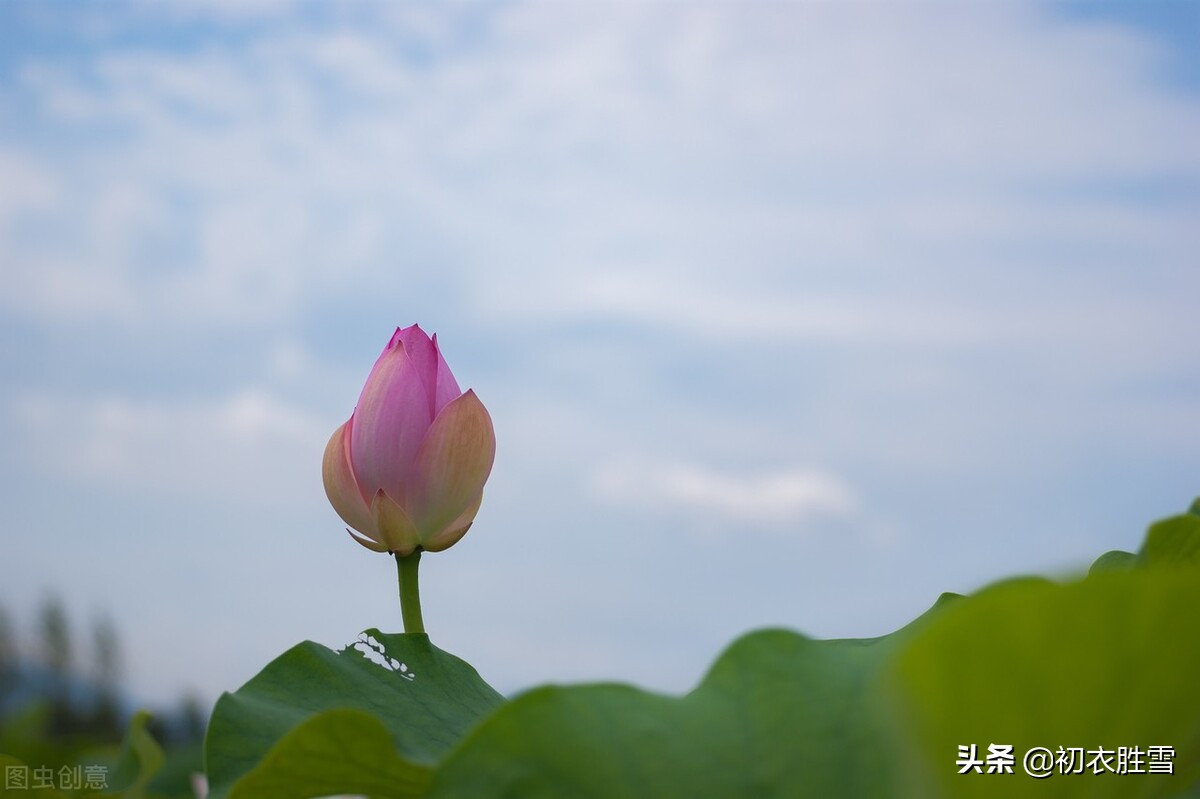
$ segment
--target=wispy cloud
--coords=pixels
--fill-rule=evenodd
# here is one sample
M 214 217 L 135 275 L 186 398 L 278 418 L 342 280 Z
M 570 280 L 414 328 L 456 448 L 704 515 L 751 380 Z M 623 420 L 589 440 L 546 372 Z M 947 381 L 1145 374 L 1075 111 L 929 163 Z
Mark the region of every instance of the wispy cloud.
M 1077 268 L 1113 249 L 1145 256 L 1142 268 L 1173 280 L 1185 267 L 1188 239 L 1180 240 L 1175 210 L 1119 200 L 1062 203 L 1062 196 L 1107 183 L 1133 186 L 1200 175 L 1199 114 L 1193 105 L 1150 82 L 1157 54 L 1143 40 L 1113 28 L 1055 25 L 1019 3 L 927 16 L 910 5 L 864 17 L 858 8 L 805 3 L 744 15 L 730 6 L 583 8 L 520 5 L 482 12 L 470 48 L 428 21 L 383 18 L 375 30 L 344 24 L 327 33 L 294 26 L 242 48 L 219 44 L 185 50 L 101 48 L 68 66 L 31 58 L 16 89 L 42 123 L 103 136 L 102 150 L 77 139 L 66 151 L 16 150 L 27 176 L 2 193 L 24 195 L 30 183 L 67 200 L 37 219 L 75 232 L 51 243 L 5 236 L 3 258 L 24 263 L 20 295 L 37 299 L 21 312 L 216 323 L 293 317 L 313 296 L 351 291 L 348 275 L 400 290 L 413 253 L 437 253 L 475 311 L 503 320 L 589 315 L 694 329 L 696 317 L 724 333 L 860 335 L 876 321 L 925 303 L 925 325 L 956 313 L 939 285 L 966 281 L 965 271 L 1020 270 L 1027 248 L 1054 249 L 1059 263 L 1040 266 L 1050 294 Z M 874 287 L 862 309 L 814 312 L 809 297 Z M 1025 298 L 1020 272 L 987 288 L 1002 302 Z M 956 337 L 962 325 L 949 317 L 937 334 Z
M 305 482 L 314 489 L 319 479 L 318 467 L 311 463 L 311 453 L 322 448 L 329 432 L 318 417 L 260 388 L 250 387 L 205 401 L 132 400 L 118 395 L 69 398 L 48 393 L 26 393 L 15 398 L 9 410 L 15 445 L 28 455 L 25 468 L 40 472 L 46 480 L 65 487 L 81 482 L 133 496 L 171 496 L 239 504 L 285 505 Z
M 612 566 L 600 511 L 648 529 L 673 516 L 810 534 L 761 536 L 755 567 L 790 584 L 796 546 L 817 548 L 827 527 L 867 533 L 832 538 L 809 589 L 838 597 L 874 531 L 903 530 L 945 547 L 945 569 L 995 570 L 1002 557 L 1082 557 L 1166 508 L 1198 469 L 1197 273 L 1200 94 L 1161 79 L 1169 44 L 1121 25 L 1060 15 L 1039 2 L 948 4 L 439 4 L 126 3 L 60 12 L 52 4 L 0 3 L 0 27 L 37 34 L 6 39 L 0 62 L 0 399 L 7 444 L 0 467 L 23 482 L 0 500 L 0 522 L 27 533 L 0 567 L 4 585 L 26 586 L 34 570 L 8 564 L 49 562 L 32 542 L 95 543 L 87 529 L 127 530 L 145 487 L 205 513 L 236 539 L 252 506 L 281 528 L 313 530 L 295 574 L 319 574 L 344 536 L 332 510 L 320 517 L 319 460 L 327 434 L 345 417 L 390 326 L 419 321 L 444 334 L 460 377 L 492 407 L 501 441 L 481 535 L 453 556 L 474 574 L 515 573 L 529 564 L 502 540 L 553 541 L 580 591 L 562 599 L 560 627 L 610 610 L 585 601 Z M 867 606 L 891 608 L 903 574 L 925 576 L 911 594 L 952 588 L 915 553 L 896 552 Z M 107 512 L 65 504 L 54 517 L 22 504 L 67 482 L 111 495 Z M 628 607 L 649 607 L 708 550 L 695 546 L 644 586 L 629 586 Z M 1039 515 L 1053 502 L 1085 509 L 1064 520 L 1048 550 Z M 512 687 L 537 679 L 514 649 L 495 662 Z M 124 585 L 96 580 L 99 598 L 139 607 Z M 273 653 L 245 648 L 223 654 L 250 672 Z M 766 592 L 747 592 L 748 618 L 777 612 Z M 460 617 L 479 642 L 495 638 L 464 604 Z M 614 633 L 590 651 L 611 655 L 636 645 Z M 297 616 L 323 617 L 331 603 L 305 596 Z M 361 595 L 335 626 L 353 639 Z M 194 555 L 215 574 L 229 565 L 216 551 Z M 154 624 L 136 633 L 151 642 L 173 634 Z M 139 675 L 164 692 L 171 676 Z M 508 586 L 488 587 L 498 609 Z M 692 637 L 697 663 L 712 653 Z
M 764 523 L 775 529 L 785 525 L 799 526 L 813 518 L 845 518 L 859 511 L 859 499 L 846 483 L 830 473 L 819 469 L 791 469 L 763 474 L 749 474 L 734 471 L 720 472 L 695 464 L 625 464 L 609 465 L 592 476 L 591 488 L 605 501 L 638 509 L 650 509 L 692 519 L 706 516 L 719 525 L 752 525 Z

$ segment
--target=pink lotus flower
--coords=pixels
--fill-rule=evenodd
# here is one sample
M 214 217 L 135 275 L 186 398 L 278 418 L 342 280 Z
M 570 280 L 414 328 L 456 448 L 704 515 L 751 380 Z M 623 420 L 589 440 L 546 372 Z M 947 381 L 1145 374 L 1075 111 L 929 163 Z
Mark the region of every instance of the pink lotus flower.
M 352 416 L 332 434 L 324 455 L 323 476 L 326 493 L 337 514 L 361 536 L 350 533 L 361 545 L 378 552 L 390 552 L 406 556 L 417 550 L 440 551 L 456 543 L 473 523 L 495 455 L 495 436 L 489 414 L 471 389 L 463 394 L 439 350 L 436 335 L 432 339 L 416 325 L 395 332 L 368 377 Z

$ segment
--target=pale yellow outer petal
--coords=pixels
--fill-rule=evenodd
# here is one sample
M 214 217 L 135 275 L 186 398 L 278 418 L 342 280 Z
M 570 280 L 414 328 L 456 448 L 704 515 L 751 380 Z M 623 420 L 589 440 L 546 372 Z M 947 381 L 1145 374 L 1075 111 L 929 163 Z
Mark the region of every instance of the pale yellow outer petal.
M 324 453 L 322 473 L 324 486 L 329 500 L 334 509 L 347 524 L 367 537 L 380 543 L 384 543 L 377 535 L 377 529 L 370 509 L 362 497 L 349 462 L 348 436 L 352 418 L 335 430 L 328 443 Z
M 450 547 L 464 536 L 472 525 L 475 517 L 481 505 L 483 496 L 481 492 L 474 502 L 463 513 L 440 532 L 424 541 L 423 548 L 429 551 L 441 551 Z
M 431 550 L 429 543 L 445 531 L 479 499 L 493 464 L 495 452 L 495 436 L 490 416 L 473 391 L 468 391 L 445 406 L 434 420 L 417 453 L 405 505 L 422 538 L 422 545 Z
M 417 549 L 421 542 L 417 529 L 404 509 L 379 489 L 372 501 L 371 510 L 379 535 L 379 540 L 386 545 L 388 551 L 407 556 Z
M 384 545 L 367 538 L 359 536 L 351 530 L 347 529 L 348 534 L 359 544 L 375 552 L 382 553 L 388 552 L 388 548 Z

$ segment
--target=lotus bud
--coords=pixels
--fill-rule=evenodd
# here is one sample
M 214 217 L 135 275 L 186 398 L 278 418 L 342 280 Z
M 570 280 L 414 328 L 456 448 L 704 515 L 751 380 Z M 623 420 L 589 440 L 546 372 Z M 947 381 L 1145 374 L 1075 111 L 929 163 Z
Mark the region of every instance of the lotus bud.
M 494 462 L 495 438 L 490 416 L 472 390 L 462 392 L 438 347 L 436 334 L 431 338 L 416 325 L 396 331 L 371 370 L 352 416 L 332 434 L 324 454 L 323 479 L 326 493 L 335 511 L 355 532 L 349 534 L 367 549 L 407 556 L 418 550 L 441 551 L 456 543 L 469 529 L 481 504 L 483 488 Z

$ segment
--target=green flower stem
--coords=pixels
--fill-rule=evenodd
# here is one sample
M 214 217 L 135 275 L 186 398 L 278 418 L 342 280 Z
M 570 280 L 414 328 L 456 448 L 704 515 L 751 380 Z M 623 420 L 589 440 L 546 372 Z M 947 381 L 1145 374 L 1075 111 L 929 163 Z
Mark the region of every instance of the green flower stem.
M 418 573 L 421 550 L 418 548 L 409 555 L 403 556 L 396 554 L 398 572 L 400 601 L 405 633 L 425 633 L 419 596 Z

